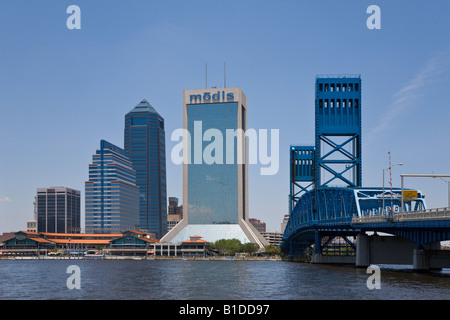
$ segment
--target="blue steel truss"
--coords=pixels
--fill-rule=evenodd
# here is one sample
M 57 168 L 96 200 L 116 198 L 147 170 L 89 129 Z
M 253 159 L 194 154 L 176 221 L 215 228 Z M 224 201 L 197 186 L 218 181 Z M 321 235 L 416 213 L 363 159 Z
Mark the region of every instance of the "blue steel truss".
M 290 206 L 290 211 L 291 213 L 300 196 L 314 188 L 314 170 L 315 148 L 314 146 L 291 146 L 290 151 L 290 200 L 289 198 Z
M 316 125 L 315 150 L 315 185 L 319 187 L 334 184 L 343 184 L 350 187 L 362 187 L 361 144 L 361 79 L 359 75 L 350 75 L 346 76 L 316 76 L 315 121 Z M 328 174 L 326 179 L 324 173 Z

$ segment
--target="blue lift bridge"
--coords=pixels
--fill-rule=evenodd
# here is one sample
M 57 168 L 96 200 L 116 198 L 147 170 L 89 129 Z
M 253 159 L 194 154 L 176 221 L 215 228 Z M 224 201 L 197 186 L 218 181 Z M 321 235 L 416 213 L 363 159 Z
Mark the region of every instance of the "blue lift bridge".
M 442 268 L 443 264 L 450 267 L 450 257 L 442 257 L 442 252 L 435 253 L 441 241 L 450 239 L 450 208 L 436 211 L 427 210 L 423 194 L 419 190 L 362 186 L 361 92 L 361 75 L 317 75 L 315 86 L 315 146 L 290 146 L 290 215 L 280 246 L 286 260 L 302 260 L 305 256 L 312 257 L 312 262 L 323 263 L 353 263 L 360 267 L 375 263 L 413 264 L 415 269 Z M 340 251 L 336 253 L 336 243 L 341 243 L 338 247 Z M 380 233 L 392 235 L 380 237 Z

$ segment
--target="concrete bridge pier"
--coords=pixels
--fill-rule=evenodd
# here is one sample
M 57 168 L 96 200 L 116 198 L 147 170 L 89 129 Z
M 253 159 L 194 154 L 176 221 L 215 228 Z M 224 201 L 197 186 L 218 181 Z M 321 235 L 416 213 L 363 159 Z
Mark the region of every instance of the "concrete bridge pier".
M 409 265 L 413 265 L 413 251 L 416 247 L 416 244 L 408 240 L 392 236 L 380 236 L 376 234 L 370 236 L 364 233 L 357 236 L 356 255 L 356 266 L 366 268 L 372 264 L 388 264 Z
M 356 259 L 355 266 L 366 268 L 372 264 L 384 264 L 407 265 L 412 265 L 414 271 L 426 271 L 434 269 L 441 269 L 446 267 L 450 267 L 450 250 L 440 250 L 440 241 L 417 248 L 417 245 L 411 241 L 393 236 L 385 236 L 360 234 L 357 236 L 356 255 Z
M 356 238 L 356 260 L 355 265 L 358 267 L 362 267 L 367 268 L 370 264 L 370 246 L 369 237 L 365 234 L 358 234 Z
M 450 250 L 440 250 L 432 249 L 426 250 L 428 249 L 419 248 L 421 249 L 414 249 L 413 256 L 413 270 L 418 271 L 441 270 L 443 268 L 450 268 Z

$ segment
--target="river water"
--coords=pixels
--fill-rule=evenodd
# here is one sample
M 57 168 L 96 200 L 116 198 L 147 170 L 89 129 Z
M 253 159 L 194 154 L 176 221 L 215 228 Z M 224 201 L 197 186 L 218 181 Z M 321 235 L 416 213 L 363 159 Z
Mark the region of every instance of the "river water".
M 366 282 L 371 275 L 365 272 L 368 270 L 351 267 L 315 265 L 303 263 L 276 261 L 236 261 L 144 260 L 140 261 L 128 260 L 102 260 L 98 261 L 80 260 L 0 260 L 0 300 L 54 300 L 58 299 L 71 300 L 130 300 L 306 300 L 310 299 L 319 300 L 354 299 L 400 300 L 419 299 L 429 300 L 450 298 L 450 273 L 444 271 L 431 274 L 415 273 L 408 269 L 382 268 L 379 277 L 380 289 L 369 289 Z M 79 271 L 77 280 L 80 288 L 68 289 L 68 279 L 74 275 L 68 268 L 72 265 L 77 266 Z

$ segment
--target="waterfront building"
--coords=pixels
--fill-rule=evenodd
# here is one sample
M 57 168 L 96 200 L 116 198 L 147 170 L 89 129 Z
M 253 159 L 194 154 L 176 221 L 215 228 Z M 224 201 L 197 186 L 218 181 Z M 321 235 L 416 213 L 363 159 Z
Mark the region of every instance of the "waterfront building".
M 45 239 L 40 233 L 27 231 L 21 231 L 14 233 L 14 235 L 8 239 L 3 239 L 1 245 L 2 255 L 6 256 L 11 255 L 22 255 L 26 256 L 33 255 L 46 255 L 55 248 L 55 244 L 50 241 Z
M 195 236 L 189 236 L 191 237 L 187 240 L 182 241 L 181 245 L 182 249 L 181 249 L 183 257 L 184 256 L 205 256 L 207 255 L 207 251 L 209 248 L 209 242 L 204 240 L 203 240 L 201 236 L 193 235 Z
M 11 239 L 15 237 L 15 232 L 7 232 L 0 235 L 0 247 L 2 246 L 3 242 L 5 242 L 7 240 Z
M 241 88 L 228 88 L 216 89 L 185 90 L 183 94 L 183 126 L 184 130 L 183 143 L 183 219 L 169 232 L 160 240 L 164 242 L 180 242 L 194 234 L 203 237 L 204 241 L 213 242 L 222 239 L 230 239 L 235 238 L 244 243 L 252 242 L 257 244 L 262 248 L 268 243 L 249 222 L 248 191 L 248 138 L 238 139 L 239 133 L 247 131 L 247 100 Z M 224 138 L 220 144 L 219 137 L 230 137 L 226 142 Z M 203 136 L 213 133 L 217 136 Z M 209 145 L 203 141 L 213 141 Z
M 146 232 L 132 230 L 127 231 L 123 232 L 122 236 L 111 240 L 108 247 L 102 250 L 104 254 L 112 256 L 153 256 L 154 254 L 153 244 L 159 243 L 159 241 L 154 238 L 154 234 L 150 234 Z
M 136 172 L 136 182 L 139 189 L 139 227 L 144 230 L 155 233 L 157 238 L 161 238 L 167 231 L 166 167 L 164 119 L 160 116 L 145 98 L 125 116 L 124 145 L 125 153 L 132 163 L 133 168 Z
M 80 232 L 80 191 L 64 187 L 51 187 L 49 188 L 37 188 L 37 195 L 35 199 L 35 207 L 37 227 L 37 232 L 75 233 Z
M 100 147 L 92 157 L 92 164 L 89 165 L 89 181 L 85 181 L 85 224 L 86 232 L 91 233 L 103 233 L 120 232 L 124 230 L 138 227 L 139 223 L 139 189 L 136 185 L 136 174 L 132 167 L 130 160 L 126 156 L 124 150 L 104 140 L 101 140 Z
M 54 233 L 21 231 L 17 232 L 11 237 L 2 241 L 2 253 L 5 255 L 47 255 L 58 252 L 58 254 L 67 255 L 82 254 L 90 252 L 101 252 L 108 255 L 147 255 L 151 244 L 157 241 L 152 234 L 134 230 L 128 230 L 121 233 Z
M 198 236 L 192 236 L 178 243 L 161 243 L 156 239 L 154 234 L 135 230 L 127 230 L 121 233 L 75 233 L 40 233 L 25 231 L 21 231 L 3 235 L 0 240 L 1 255 L 8 256 L 49 256 L 53 255 L 68 256 L 83 256 L 88 253 L 93 253 L 101 256 L 114 258 L 120 256 L 161 257 L 196 257 L 209 255 L 209 243 Z

